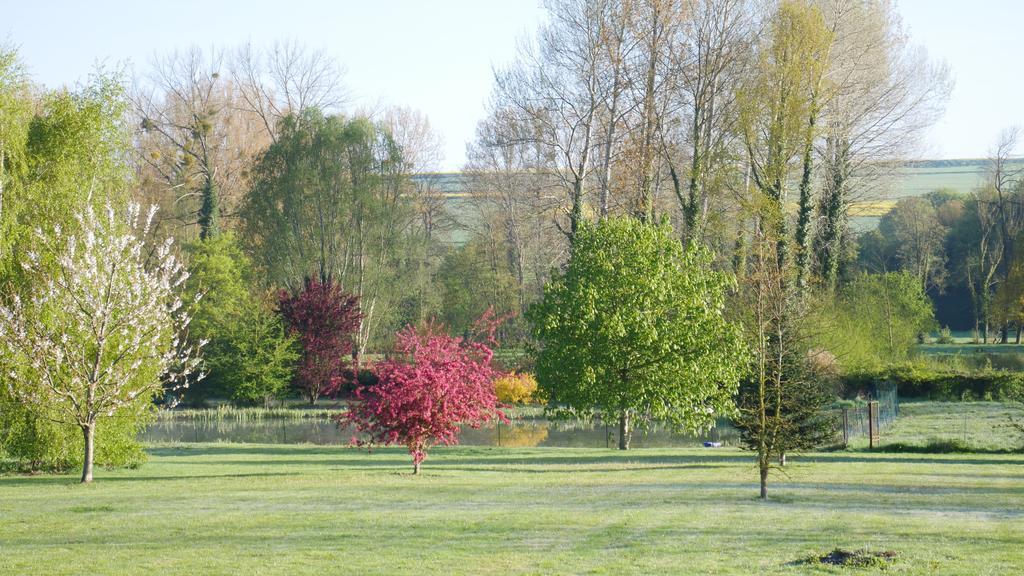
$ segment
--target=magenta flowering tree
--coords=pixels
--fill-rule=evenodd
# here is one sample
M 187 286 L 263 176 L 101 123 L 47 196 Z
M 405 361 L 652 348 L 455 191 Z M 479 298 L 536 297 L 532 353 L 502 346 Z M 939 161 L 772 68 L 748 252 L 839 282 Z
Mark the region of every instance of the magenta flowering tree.
M 352 440 L 356 445 L 406 445 L 413 459 L 413 474 L 418 473 L 430 447 L 439 444 L 451 445 L 459 442 L 460 424 L 476 428 L 495 419 L 508 422 L 495 395 L 493 381 L 498 372 L 491 366 L 494 325 L 493 315 L 488 314 L 480 321 L 482 338 L 463 338 L 446 335 L 438 324 L 429 323 L 419 331 L 410 325 L 396 334 L 396 355 L 376 365 L 378 384 L 358 390 L 348 412 L 338 415 L 335 420 L 341 427 L 354 426 L 359 435 Z
M 307 280 L 302 290 L 294 295 L 282 290 L 279 297 L 279 309 L 291 333 L 297 336 L 301 345 L 302 353 L 297 372 L 297 382 L 304 395 L 314 404 L 320 396 L 334 394 L 343 382 L 343 375 L 353 350 L 355 335 L 362 317 L 357 296 L 347 293 L 337 284 L 332 282 L 324 283 L 314 280 Z

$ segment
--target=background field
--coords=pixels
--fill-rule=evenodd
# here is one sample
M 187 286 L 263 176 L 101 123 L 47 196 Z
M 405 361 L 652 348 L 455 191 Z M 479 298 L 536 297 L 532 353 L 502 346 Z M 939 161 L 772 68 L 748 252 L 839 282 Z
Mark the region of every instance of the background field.
M 339 447 L 204 444 L 151 448 L 151 461 L 139 470 L 99 470 L 95 485 L 77 486 L 75 476 L 0 476 L 0 573 L 75 574 L 358 574 L 913 574 L 976 575 L 1017 574 L 1024 561 L 1024 454 L 945 455 L 844 452 L 809 454 L 792 460 L 785 474 L 773 477 L 769 502 L 757 501 L 756 471 L 750 454 L 732 449 L 645 449 L 625 453 L 601 449 L 558 449 L 455 448 L 434 450 L 421 477 L 411 477 L 408 456 L 398 448 L 368 453 Z M 998 434 L 996 412 L 1015 408 L 1005 404 L 905 404 L 904 418 L 892 435 L 921 440 L 954 428 L 960 413 L 987 418 L 989 429 L 971 434 Z M 889 570 L 827 568 L 796 563 L 809 555 L 826 553 L 836 547 L 894 550 L 900 557 Z
M 936 160 L 912 162 L 899 169 L 897 176 L 866 198 L 857 199 L 850 206 L 851 223 L 857 231 L 869 230 L 877 226 L 879 218 L 892 209 L 900 198 L 923 195 L 943 188 L 965 194 L 972 192 L 986 181 L 988 166 L 985 159 L 958 159 L 954 160 Z M 417 180 L 429 183 L 445 195 L 445 207 L 452 220 L 450 229 L 446 231 L 448 241 L 454 244 L 461 244 L 469 240 L 471 228 L 479 223 L 479 215 L 468 198 L 475 193 L 469 180 L 459 172 L 418 175 Z

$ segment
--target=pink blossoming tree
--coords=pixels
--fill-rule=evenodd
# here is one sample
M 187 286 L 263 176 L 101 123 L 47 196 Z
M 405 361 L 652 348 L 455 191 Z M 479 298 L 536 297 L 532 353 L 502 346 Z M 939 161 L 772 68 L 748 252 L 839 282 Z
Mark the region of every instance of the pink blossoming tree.
M 489 311 L 478 323 L 478 332 L 484 338 L 464 338 L 448 336 L 438 325 L 431 323 L 419 330 L 410 326 L 396 334 L 396 355 L 376 365 L 378 384 L 358 390 L 348 412 L 338 415 L 335 420 L 343 428 L 352 426 L 365 437 L 352 439 L 356 445 L 406 445 L 413 459 L 413 473 L 417 475 L 429 448 L 435 444 L 457 445 L 461 424 L 476 428 L 495 419 L 508 421 L 499 406 L 492 381 L 499 374 L 491 365 L 494 327 L 498 324 Z

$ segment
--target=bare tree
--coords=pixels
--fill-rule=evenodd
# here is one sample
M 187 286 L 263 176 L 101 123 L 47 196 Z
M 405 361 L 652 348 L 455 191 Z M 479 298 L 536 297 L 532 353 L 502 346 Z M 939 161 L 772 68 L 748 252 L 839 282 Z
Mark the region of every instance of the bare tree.
M 552 266 L 564 258 L 565 252 L 558 241 L 559 232 L 555 224 L 558 211 L 562 205 L 560 185 L 544 167 L 544 154 L 537 146 L 527 143 L 511 144 L 504 135 L 518 132 L 521 128 L 513 126 L 519 119 L 516 115 L 498 113 L 478 124 L 476 141 L 468 148 L 468 162 L 464 172 L 469 175 L 473 192 L 468 199 L 474 207 L 478 230 L 473 231 L 480 236 L 488 238 L 501 237 L 509 271 L 517 281 L 520 311 L 525 310 L 526 303 L 540 293 L 543 282 Z M 498 231 L 491 230 L 492 225 L 498 227 Z
M 618 28 L 611 19 L 604 0 L 548 0 L 546 4 L 551 20 L 540 29 L 536 43 L 521 44 L 519 58 L 511 67 L 497 73 L 493 109 L 511 112 L 520 117 L 515 126 L 521 129 L 518 133 L 503 135 L 500 145 L 532 143 L 543 148 L 551 162 L 549 168 L 562 183 L 567 201 L 568 230 L 562 230 L 571 241 L 585 216 L 584 207 L 595 147 L 599 139 L 599 115 L 607 97 L 609 87 L 603 80 L 607 62 L 605 40 Z
M 816 0 L 834 37 L 826 80 L 831 87 L 822 106 L 823 141 L 819 149 L 823 171 L 822 193 L 818 202 L 812 251 L 815 255 L 818 275 L 826 286 L 835 286 L 847 235 L 847 210 L 853 200 L 876 194 L 884 183 L 892 180 L 899 165 L 898 159 L 912 152 L 919 135 L 941 115 L 952 86 L 946 65 L 931 61 L 925 51 L 912 45 L 902 26 L 893 4 L 885 0 Z
M 206 238 L 219 233 L 221 215 L 232 214 L 248 186 L 247 172 L 256 154 L 268 141 L 255 130 L 253 118 L 237 110 L 235 88 L 223 74 L 224 62 L 223 54 L 216 50 L 206 54 L 196 46 L 185 51 L 155 58 L 149 75 L 136 83 L 133 100 L 139 123 L 137 139 L 138 160 L 143 176 L 143 188 L 157 188 L 150 191 L 154 199 L 174 209 L 168 211 L 168 218 L 177 215 L 183 226 L 198 224 L 200 238 Z
M 331 56 L 320 50 L 310 50 L 296 40 L 276 41 L 269 50 L 258 50 L 249 43 L 237 49 L 232 58 L 230 67 L 231 77 L 240 94 L 240 106 L 258 116 L 268 136 L 276 142 L 280 120 L 290 113 L 300 119 L 304 111 L 310 108 L 318 108 L 325 112 L 332 112 L 346 103 L 348 96 L 343 84 L 343 70 Z
M 634 48 L 626 62 L 632 112 L 626 117 L 628 150 L 623 159 L 623 170 L 630 178 L 626 181 L 635 192 L 631 212 L 642 220 L 653 221 L 656 209 L 656 198 L 659 187 L 663 157 L 661 153 L 663 128 L 673 102 L 671 95 L 679 89 L 678 68 L 674 66 L 672 55 L 680 49 L 677 45 L 686 13 L 685 3 L 680 0 L 643 0 L 630 3 L 631 12 L 628 22 L 628 29 Z
M 1003 283 L 1009 279 L 1012 266 L 1016 257 L 1015 242 L 1024 226 L 1024 207 L 1019 190 L 1024 168 L 1014 157 L 1021 129 L 1012 126 L 1002 132 L 990 156 L 989 163 L 989 184 L 992 193 L 987 197 L 979 196 L 976 201 L 989 203 L 986 208 L 993 218 L 1001 249 L 1002 257 L 997 268 L 998 282 Z M 1009 327 L 1008 322 L 1000 322 L 1001 341 L 1007 344 Z M 999 311 L 999 318 L 1009 318 L 1008 310 Z
M 690 239 L 701 239 L 708 215 L 710 196 L 717 192 L 710 189 L 719 168 L 731 169 L 728 150 L 734 137 L 736 114 L 734 89 L 750 66 L 750 46 L 754 23 L 747 0 L 693 0 L 686 5 L 690 16 L 680 30 L 681 37 L 671 55 L 680 78 L 680 123 L 686 125 L 688 132 L 677 136 L 681 147 L 689 152 L 688 176 L 676 162 L 670 148 L 666 145 L 666 156 L 675 194 L 683 211 L 683 233 Z M 684 189 L 684 175 L 687 181 Z

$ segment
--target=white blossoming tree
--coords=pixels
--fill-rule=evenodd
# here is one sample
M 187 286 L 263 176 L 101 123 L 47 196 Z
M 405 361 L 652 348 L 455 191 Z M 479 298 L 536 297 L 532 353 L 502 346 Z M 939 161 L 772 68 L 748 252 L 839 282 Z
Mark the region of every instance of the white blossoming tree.
M 171 239 L 151 249 L 143 241 L 150 229 L 155 209 L 143 218 L 137 203 L 124 210 L 109 208 L 101 215 L 90 209 L 77 216 L 78 228 L 72 235 L 57 227 L 50 235 L 38 231 L 40 251 L 28 253 L 23 265 L 32 279 L 29 295 L 11 295 L 0 307 L 0 358 L 12 396 L 44 418 L 79 427 L 84 435 L 85 454 L 81 482 L 92 482 L 94 438 L 98 423 L 122 410 L 150 401 L 167 389 L 181 389 L 198 373 L 200 343 L 192 346 L 184 336 L 191 318 L 179 295 L 188 272 L 172 252 Z

